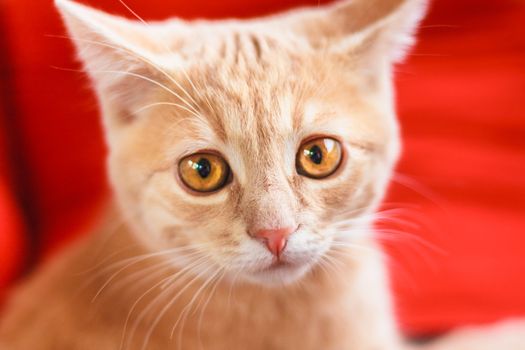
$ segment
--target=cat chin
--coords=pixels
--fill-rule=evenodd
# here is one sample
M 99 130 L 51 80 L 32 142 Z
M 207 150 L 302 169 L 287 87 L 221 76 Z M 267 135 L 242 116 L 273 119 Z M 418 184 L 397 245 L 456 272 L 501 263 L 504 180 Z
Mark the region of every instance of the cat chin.
M 293 264 L 277 264 L 254 272 L 246 273 L 243 276 L 247 282 L 268 287 L 277 287 L 291 284 L 299 280 L 309 272 L 311 268 L 311 264 L 303 264 L 299 265 Z

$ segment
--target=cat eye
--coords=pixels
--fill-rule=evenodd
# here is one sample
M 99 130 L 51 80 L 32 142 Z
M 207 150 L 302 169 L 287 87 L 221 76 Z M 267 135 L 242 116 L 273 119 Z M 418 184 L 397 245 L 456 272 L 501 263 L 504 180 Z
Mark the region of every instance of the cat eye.
M 326 137 L 320 137 L 315 139 L 307 141 L 300 146 L 296 158 L 296 167 L 299 174 L 316 179 L 324 178 L 334 173 L 338 168 L 342 159 L 342 148 L 340 142 L 332 138 Z
M 192 190 L 199 192 L 212 192 L 224 187 L 228 180 L 230 175 L 230 168 L 224 159 L 219 155 L 208 153 L 196 153 L 183 158 L 179 163 L 178 169 L 180 178 L 185 185 Z

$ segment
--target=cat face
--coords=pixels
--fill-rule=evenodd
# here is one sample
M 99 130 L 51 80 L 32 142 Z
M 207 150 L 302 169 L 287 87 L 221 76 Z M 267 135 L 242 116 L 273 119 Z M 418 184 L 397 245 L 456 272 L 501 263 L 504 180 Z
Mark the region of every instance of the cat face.
M 287 283 L 297 280 L 342 241 L 356 239 L 353 229 L 359 229 L 383 195 L 389 174 L 398 154 L 398 139 L 390 86 L 390 66 L 421 12 L 421 1 L 384 1 L 378 7 L 379 17 L 360 14 L 361 21 L 345 22 L 359 11 L 353 2 L 315 10 L 305 10 L 254 21 L 192 22 L 172 21 L 148 26 L 104 14 L 67 1 L 58 2 L 100 99 L 110 151 L 109 164 L 110 178 L 122 211 L 141 242 L 152 251 L 174 251 L 166 256 L 179 266 L 191 265 L 203 276 L 212 272 L 267 285 Z M 397 28 L 400 32 L 392 37 L 392 30 Z
M 388 150 L 396 149 L 396 137 L 387 116 L 366 102 L 347 79 L 321 71 L 322 63 L 301 61 L 298 68 L 285 64 L 276 71 L 275 60 L 271 71 L 258 63 L 243 72 L 219 73 L 231 65 L 212 64 L 204 71 L 192 72 L 190 79 L 198 89 L 184 88 L 195 101 L 188 110 L 171 104 L 185 104 L 166 91 L 142 104 L 163 103 L 144 110 L 113 145 L 110 162 L 113 185 L 125 210 L 135 224 L 140 238 L 155 250 L 192 245 L 204 250 L 208 258 L 217 264 L 251 279 L 262 280 L 277 278 L 282 281 L 298 277 L 327 252 L 337 233 L 334 224 L 368 211 L 382 194 L 385 174 L 389 173 L 393 155 Z M 331 142 L 330 150 L 340 145 L 340 156 L 334 160 L 335 171 L 320 179 L 303 175 L 297 161 L 305 156 L 300 147 L 311 142 L 318 148 Z M 269 250 L 264 241 L 255 237 L 260 230 L 275 230 L 288 227 L 293 229 L 278 260 Z M 207 180 L 199 172 L 199 161 L 206 166 L 205 173 L 219 188 L 203 193 L 190 187 L 194 181 Z M 213 171 L 225 174 L 216 178 L 208 174 Z M 323 150 L 320 157 L 328 158 L 328 150 Z M 223 161 L 229 169 L 222 169 L 218 161 Z M 305 157 L 312 167 L 316 165 L 311 158 Z M 305 72 L 317 70 L 314 78 Z M 182 96 L 182 89 L 175 89 L 176 93 Z

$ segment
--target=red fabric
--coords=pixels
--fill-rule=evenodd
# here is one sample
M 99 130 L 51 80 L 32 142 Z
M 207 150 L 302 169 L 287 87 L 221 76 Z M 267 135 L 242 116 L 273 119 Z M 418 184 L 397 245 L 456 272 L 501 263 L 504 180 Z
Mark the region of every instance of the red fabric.
M 524 257 L 525 233 L 525 123 L 523 101 L 525 94 L 525 4 L 516 0 L 436 0 L 429 16 L 422 26 L 419 45 L 407 63 L 397 69 L 398 98 L 405 148 L 396 179 L 387 202 L 390 206 L 407 208 L 400 214 L 423 223 L 420 229 L 409 228 L 415 235 L 444 250 L 445 254 L 435 252 L 419 241 L 406 235 L 397 235 L 396 241 L 384 240 L 390 257 L 400 319 L 405 330 L 412 333 L 440 331 L 464 322 L 484 322 L 510 315 L 525 314 L 525 261 Z M 48 250 L 78 234 L 90 221 L 106 191 L 103 159 L 105 153 L 95 100 L 83 75 L 53 68 L 79 68 L 73 61 L 72 46 L 65 40 L 47 35 L 63 35 L 63 29 L 50 1 L 17 0 L 3 3 L 10 57 L 13 63 L 14 88 L 26 159 L 29 167 L 43 251 Z M 147 19 L 176 15 L 188 17 L 252 16 L 294 6 L 302 1 L 288 0 L 221 1 L 203 0 L 185 1 L 127 0 L 127 4 Z M 106 10 L 128 15 L 116 0 L 91 1 Z
M 24 241 L 23 231 L 18 209 L 14 203 L 12 195 L 7 185 L 7 181 L 5 176 L 0 176 L 0 298 L 2 295 L 2 291 L 17 275 L 21 270 L 24 257 L 23 253 Z
M 1 302 L 2 292 L 9 283 L 12 282 L 21 270 L 25 256 L 24 255 L 24 230 L 19 209 L 14 199 L 13 192 L 10 187 L 9 176 L 11 172 L 5 151 L 7 143 L 4 133 L 5 127 L 0 130 L 0 300 Z M 1 122 L 5 120 L 4 110 L 5 110 L 2 100 L 0 98 L 0 127 L 5 125 Z

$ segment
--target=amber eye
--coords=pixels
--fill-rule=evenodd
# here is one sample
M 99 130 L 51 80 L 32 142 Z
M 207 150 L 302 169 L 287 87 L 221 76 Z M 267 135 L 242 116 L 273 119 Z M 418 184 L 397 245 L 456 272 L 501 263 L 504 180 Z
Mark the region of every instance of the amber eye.
M 305 142 L 301 145 L 297 153 L 296 164 L 297 170 L 299 174 L 312 178 L 318 179 L 326 177 L 335 172 L 340 164 L 342 159 L 342 152 L 341 145 L 336 139 L 325 137 L 322 137 Z
M 217 155 L 208 153 L 196 153 L 182 159 L 179 164 L 179 174 L 182 181 L 186 186 L 195 191 L 202 192 L 210 192 L 215 191 L 223 187 L 229 178 L 230 172 L 229 166 L 223 158 Z

